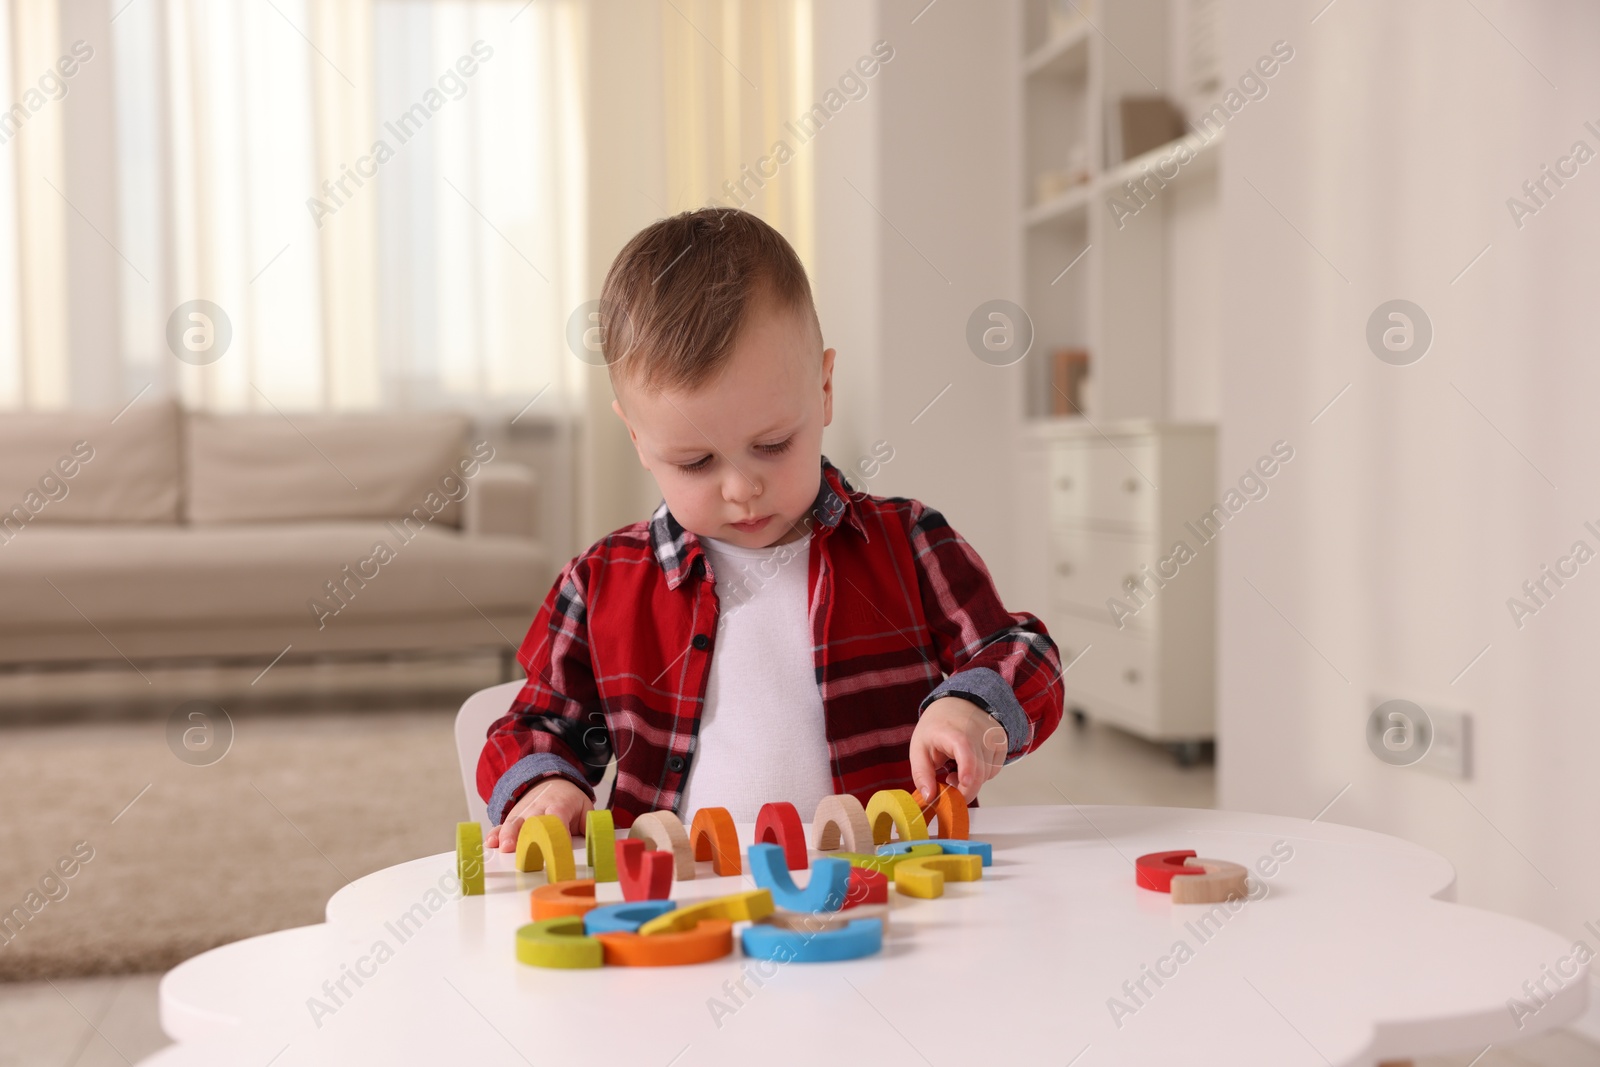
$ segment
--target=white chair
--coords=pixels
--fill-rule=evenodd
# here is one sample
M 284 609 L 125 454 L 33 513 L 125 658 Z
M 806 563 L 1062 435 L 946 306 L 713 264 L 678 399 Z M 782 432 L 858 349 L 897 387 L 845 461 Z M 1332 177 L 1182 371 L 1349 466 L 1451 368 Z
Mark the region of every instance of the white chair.
M 525 682 L 512 681 L 481 690 L 468 698 L 458 711 L 454 731 L 469 819 L 476 820 L 488 830 L 486 802 L 478 795 L 476 783 L 477 768 L 489 726 L 507 712 Z M 613 762 L 596 791 L 596 807 L 603 808 L 607 806 L 615 766 Z

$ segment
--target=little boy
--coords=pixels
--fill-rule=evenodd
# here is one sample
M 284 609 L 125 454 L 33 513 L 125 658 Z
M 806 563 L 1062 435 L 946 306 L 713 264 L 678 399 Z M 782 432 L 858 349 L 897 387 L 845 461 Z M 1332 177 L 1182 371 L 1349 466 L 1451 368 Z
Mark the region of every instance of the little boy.
M 823 796 L 913 787 L 928 804 L 953 760 L 956 785 L 970 801 L 1002 765 L 1036 748 L 1058 725 L 1063 705 L 1058 652 L 1037 618 L 1005 611 L 981 560 L 937 512 L 916 501 L 856 493 L 821 453 L 822 429 L 831 422 L 835 349 L 824 349 L 807 277 L 790 244 L 768 224 L 741 210 L 701 209 L 656 222 L 636 235 L 615 259 L 603 284 L 599 327 L 617 412 L 664 498 L 651 519 L 613 532 L 570 562 L 557 579 L 518 652 L 529 679 L 508 713 L 490 727 L 476 777 L 494 827 L 485 844 L 509 852 L 526 817 L 552 813 L 579 833 L 609 760 L 618 762 L 610 803 L 619 828 L 652 809 L 674 809 L 685 822 L 701 807 L 726 806 L 736 821 L 753 821 L 761 803 L 787 799 L 808 819 Z

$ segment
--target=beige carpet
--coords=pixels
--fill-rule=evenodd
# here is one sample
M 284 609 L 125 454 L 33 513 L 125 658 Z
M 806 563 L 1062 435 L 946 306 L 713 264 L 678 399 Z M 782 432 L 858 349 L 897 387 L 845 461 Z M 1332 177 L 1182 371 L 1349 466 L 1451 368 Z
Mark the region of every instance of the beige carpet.
M 453 825 L 465 812 L 451 731 L 454 706 L 431 710 L 347 712 L 234 711 L 235 737 L 228 755 L 210 767 L 187 766 L 168 749 L 165 716 L 63 725 L 0 725 L 0 920 L 31 903 L 37 910 L 15 934 L 0 929 L 0 980 L 158 971 L 211 947 L 267 931 L 322 921 L 326 900 L 348 880 L 401 861 L 453 847 Z M 94 855 L 70 880 L 45 878 L 82 840 Z

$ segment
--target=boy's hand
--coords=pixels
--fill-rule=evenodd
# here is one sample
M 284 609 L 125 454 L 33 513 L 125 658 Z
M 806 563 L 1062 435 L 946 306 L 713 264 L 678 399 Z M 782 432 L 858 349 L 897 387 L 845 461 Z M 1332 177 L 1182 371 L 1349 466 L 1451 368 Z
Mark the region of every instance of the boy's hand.
M 963 698 L 952 696 L 937 699 L 924 710 L 910 740 L 910 759 L 919 802 L 926 807 L 938 796 L 939 774 L 947 760 L 955 760 L 958 776 L 951 782 L 968 801 L 974 799 L 982 785 L 997 774 L 1005 760 L 1009 744 L 1004 728 L 981 707 Z
M 563 778 L 550 778 L 534 786 L 507 811 L 504 824 L 491 828 L 485 839 L 485 849 L 510 853 L 514 851 L 522 825 L 526 818 L 548 814 L 560 817 L 571 835 L 581 835 L 584 829 L 585 815 L 594 805 L 587 795 L 575 785 Z

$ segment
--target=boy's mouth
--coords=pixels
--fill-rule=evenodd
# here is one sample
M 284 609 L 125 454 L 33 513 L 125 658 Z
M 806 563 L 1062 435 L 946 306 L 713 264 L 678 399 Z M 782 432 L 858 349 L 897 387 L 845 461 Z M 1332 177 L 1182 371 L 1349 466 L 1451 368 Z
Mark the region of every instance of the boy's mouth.
M 764 517 L 738 522 L 734 522 L 729 524 L 734 528 L 743 532 L 755 532 L 760 530 L 770 521 L 772 516 L 769 515 Z

